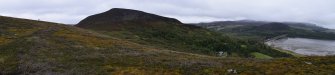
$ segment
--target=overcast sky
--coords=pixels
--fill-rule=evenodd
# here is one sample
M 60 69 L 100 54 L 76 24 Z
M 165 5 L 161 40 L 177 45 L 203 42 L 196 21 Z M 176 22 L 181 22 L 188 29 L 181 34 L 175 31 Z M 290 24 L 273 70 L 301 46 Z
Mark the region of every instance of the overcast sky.
M 233 20 L 242 20 L 246 19 L 253 20 L 276 21 L 282 21 L 305 22 L 314 23 L 321 26 L 335 29 L 335 0 L 0 0 L 0 15 L 16 17 L 33 19 L 37 19 L 54 22 L 70 24 L 75 24 L 86 17 L 90 15 L 100 13 L 108 10 L 112 8 L 122 8 L 135 9 L 160 15 L 176 18 L 180 20 L 185 23 L 189 23 L 208 22 L 212 21 Z

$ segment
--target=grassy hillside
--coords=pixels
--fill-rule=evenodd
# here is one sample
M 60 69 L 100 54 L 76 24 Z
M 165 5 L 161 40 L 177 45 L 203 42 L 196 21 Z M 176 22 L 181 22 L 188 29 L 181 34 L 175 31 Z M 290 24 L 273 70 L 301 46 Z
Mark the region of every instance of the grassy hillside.
M 132 42 L 114 37 L 75 27 L 61 24 L 13 18 L 5 17 L 0 17 L 1 42 L 0 45 L 0 74 L 3 75 L 29 74 L 36 75 L 99 75 L 127 75 L 131 74 L 138 75 L 207 75 L 230 74 L 245 74 L 249 75 L 262 74 L 330 74 L 334 74 L 335 66 L 335 60 L 333 56 L 323 57 L 286 58 L 262 59 L 238 58 L 222 58 L 174 51 L 162 48 L 158 48 Z
M 250 53 L 257 52 L 268 55 L 272 57 L 287 57 L 292 56 L 273 49 L 260 42 L 250 40 L 246 40 L 238 39 L 234 37 L 229 37 L 216 32 L 211 31 L 200 27 L 190 25 L 182 24 L 177 20 L 147 13 L 141 11 L 126 9 L 113 9 L 106 12 L 90 16 L 82 21 L 78 24 L 76 26 L 83 28 L 92 30 L 115 37 L 146 45 L 148 45 L 160 48 L 164 48 L 177 51 L 186 52 L 216 56 L 218 55 L 218 52 L 227 52 L 229 57 L 246 57 L 250 58 L 255 57 Z

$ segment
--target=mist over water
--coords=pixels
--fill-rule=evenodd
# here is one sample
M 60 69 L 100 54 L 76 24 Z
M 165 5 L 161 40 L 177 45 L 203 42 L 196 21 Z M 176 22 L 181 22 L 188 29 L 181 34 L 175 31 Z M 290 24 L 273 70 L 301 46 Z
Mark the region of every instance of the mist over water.
M 292 51 L 299 54 L 315 56 L 322 56 L 331 55 L 335 55 L 335 40 L 318 40 L 314 39 L 298 38 L 286 38 L 284 39 L 283 39 L 272 41 L 267 42 L 267 44 L 274 47 L 283 49 Z

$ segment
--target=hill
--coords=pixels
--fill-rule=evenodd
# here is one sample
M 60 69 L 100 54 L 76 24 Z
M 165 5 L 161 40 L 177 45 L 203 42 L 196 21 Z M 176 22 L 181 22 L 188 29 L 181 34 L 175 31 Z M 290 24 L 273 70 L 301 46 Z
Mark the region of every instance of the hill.
M 225 36 L 219 33 L 214 32 L 200 27 L 189 25 L 184 24 L 175 19 L 160 16 L 136 10 L 115 8 L 105 12 L 88 17 L 77 24 L 76 26 L 83 28 L 88 29 L 112 36 L 138 43 L 152 46 L 160 48 L 164 48 L 177 51 L 194 53 L 214 56 L 218 56 L 219 52 L 223 52 L 227 53 L 229 57 L 255 57 L 250 53 L 254 52 L 258 52 L 273 57 L 288 57 L 291 55 L 284 53 L 280 52 L 271 48 L 260 42 L 249 40 L 235 39 L 237 38 Z
M 80 22 L 76 25 L 77 27 L 94 29 L 95 28 L 99 29 L 106 28 L 105 30 L 118 30 L 118 28 L 126 27 L 126 25 L 131 25 L 131 23 L 139 23 L 143 25 L 143 26 L 148 25 L 153 25 L 151 24 L 144 24 L 147 23 L 159 23 L 161 22 L 181 24 L 181 22 L 175 19 L 171 18 L 169 18 L 153 14 L 144 12 L 142 11 L 126 9 L 119 8 L 115 8 L 108 11 L 104 12 L 100 14 L 93 15 L 88 18 L 86 18 Z
M 0 75 L 138 75 L 198 75 L 233 74 L 248 74 L 246 75 L 273 74 L 334 74 L 335 66 L 335 60 L 333 56 L 321 57 L 286 58 L 261 59 L 245 58 L 226 58 L 203 55 L 174 51 L 167 49 L 154 47 L 133 42 L 125 39 L 99 33 L 89 30 L 57 23 L 39 21 L 7 17 L 0 16 Z M 264 57 L 264 55 L 257 53 L 253 53 L 253 54 Z
M 287 37 L 297 37 L 304 38 L 319 39 L 334 40 L 335 36 L 335 33 L 330 29 L 325 28 L 317 26 L 313 24 L 304 23 L 288 22 L 276 22 L 258 21 L 254 21 L 250 20 L 246 21 L 242 20 L 243 21 L 224 21 L 218 22 L 204 23 L 200 23 L 196 25 L 199 26 L 211 29 L 222 32 L 231 34 L 236 36 L 243 37 L 249 39 L 253 39 L 264 40 L 278 36 L 287 35 Z

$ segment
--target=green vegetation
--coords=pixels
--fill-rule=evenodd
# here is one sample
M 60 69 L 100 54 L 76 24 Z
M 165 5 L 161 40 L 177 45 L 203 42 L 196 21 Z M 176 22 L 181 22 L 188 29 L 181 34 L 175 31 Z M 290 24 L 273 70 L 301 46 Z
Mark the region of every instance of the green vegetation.
M 261 53 L 255 52 L 251 53 L 251 56 L 252 54 L 255 58 L 264 59 L 271 59 L 272 57 Z
M 231 37 L 196 26 L 184 24 L 175 19 L 171 18 L 164 17 L 140 11 L 128 9 L 112 9 L 108 11 L 87 17 L 75 26 L 88 29 L 102 33 L 114 37 L 145 45 L 149 45 L 158 48 L 163 48 L 176 51 L 192 53 L 209 55 L 214 56 L 218 56 L 219 52 L 227 52 L 229 57 L 252 57 L 251 52 L 257 52 L 262 53 L 268 55 L 272 57 L 290 57 L 291 55 L 275 50 L 267 46 L 261 42 L 250 40 L 239 39 L 235 37 Z
M 147 27 L 139 25 L 133 25 L 133 27 L 127 26 L 129 27 L 123 27 L 123 30 L 119 31 L 111 30 L 102 30 L 99 28 L 92 28 L 93 30 L 98 31 L 104 34 L 107 34 L 111 36 L 120 38 L 135 42 L 142 44 L 158 47 L 162 48 L 166 48 L 171 50 L 201 54 L 216 56 L 217 52 L 221 51 L 228 52 L 229 56 L 232 56 L 233 53 L 238 54 L 234 56 L 241 57 L 251 57 L 250 53 L 253 52 L 258 52 L 266 54 L 275 57 L 286 57 L 290 56 L 290 55 L 283 53 L 280 52 L 271 48 L 260 42 L 248 40 L 237 39 L 233 37 L 231 37 L 225 36 L 219 33 L 213 32 L 205 29 L 180 25 L 166 24 L 162 23 L 160 24 L 154 24 L 157 26 L 153 27 Z
M 279 49 L 278 48 L 274 48 L 277 50 L 281 52 L 293 55 L 295 57 L 305 57 L 305 55 L 300 54 L 292 52 L 293 51 Z
M 132 32 L 130 31 L 97 32 L 66 25 L 60 24 L 20 19 L 5 17 L 0 17 L 0 31 L 2 40 L 6 39 L 6 42 L 0 42 L 0 75 L 15 75 L 19 74 L 28 75 L 46 75 L 50 74 L 63 75 L 217 75 L 234 74 L 255 75 L 264 74 L 268 75 L 279 74 L 291 74 L 295 75 L 316 74 L 320 75 L 334 74 L 335 66 L 335 56 L 317 57 L 285 58 L 262 59 L 229 57 L 225 58 L 190 53 L 186 51 L 182 51 L 182 49 L 187 49 L 193 45 L 197 45 L 193 49 L 207 48 L 211 48 L 212 46 L 221 43 L 209 44 L 212 42 L 222 42 L 227 43 L 229 48 L 238 47 L 235 49 L 248 50 L 260 46 L 267 47 L 260 43 L 256 43 L 252 41 L 246 41 L 235 39 L 231 39 L 231 37 L 223 37 L 219 34 L 213 33 L 203 29 L 198 29 L 191 31 L 193 29 L 184 30 L 189 28 L 172 30 L 175 33 L 169 33 L 171 28 L 163 27 L 168 29 L 166 30 L 154 30 Z M 265 52 L 270 50 L 261 50 L 257 52 L 270 56 L 271 52 Z M 187 38 L 188 37 L 195 37 L 193 42 L 182 38 Z M 159 35 L 153 33 L 159 33 L 170 34 L 173 36 L 167 35 Z M 186 48 L 182 48 L 182 42 L 187 43 Z M 180 50 L 170 50 L 174 47 L 181 48 Z M 232 54 L 240 53 L 239 50 L 234 50 Z M 188 36 L 184 33 L 193 34 Z M 172 40 L 174 39 L 184 39 L 182 40 Z M 204 42 L 209 42 L 206 44 L 201 44 Z M 144 34 L 148 32 L 153 34 Z M 200 33 L 200 35 L 196 35 L 196 33 Z M 199 43 L 200 47 L 196 47 Z M 231 46 L 229 44 L 237 44 Z M 252 49 L 256 50 L 260 49 Z

